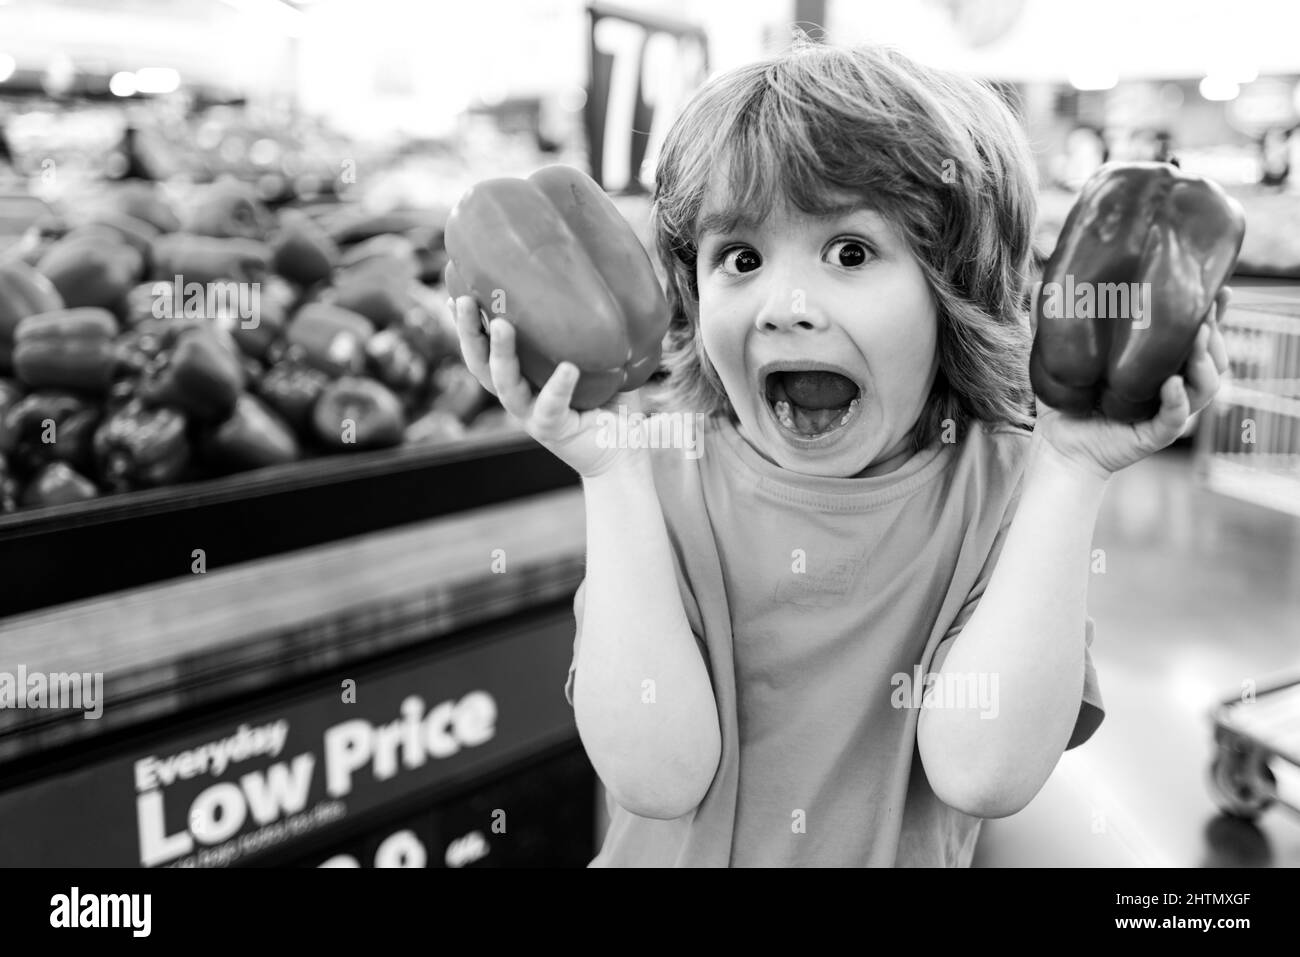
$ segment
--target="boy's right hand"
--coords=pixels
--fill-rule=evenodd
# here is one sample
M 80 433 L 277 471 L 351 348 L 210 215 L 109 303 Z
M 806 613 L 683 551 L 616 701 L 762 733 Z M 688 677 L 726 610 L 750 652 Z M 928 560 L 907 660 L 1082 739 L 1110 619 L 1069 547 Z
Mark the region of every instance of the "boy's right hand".
M 461 349 L 467 367 L 485 389 L 496 396 L 508 413 L 520 423 L 527 433 L 585 478 L 592 478 L 604 472 L 629 453 L 611 436 L 601 413 L 617 413 L 620 405 L 627 411 L 630 429 L 641 409 L 638 391 L 618 393 L 603 407 L 579 413 L 570 407 L 571 397 L 579 379 L 579 370 L 571 362 L 562 362 L 534 399 L 532 385 L 522 376 L 516 352 L 514 329 L 508 321 L 497 317 L 490 320 L 491 338 L 483 330 L 478 303 L 471 296 L 462 296 L 451 302 Z

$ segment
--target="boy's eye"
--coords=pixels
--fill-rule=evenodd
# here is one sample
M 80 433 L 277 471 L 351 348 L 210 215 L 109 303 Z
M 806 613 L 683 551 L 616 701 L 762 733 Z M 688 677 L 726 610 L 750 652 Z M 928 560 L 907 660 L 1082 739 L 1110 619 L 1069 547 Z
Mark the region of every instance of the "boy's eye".
M 829 246 L 828 255 L 830 261 L 846 268 L 852 268 L 865 264 L 870 254 L 865 244 L 856 240 L 836 240 Z
M 722 252 L 719 263 L 725 272 L 744 273 L 753 271 L 761 266 L 761 258 L 757 252 L 749 247 L 732 247 Z

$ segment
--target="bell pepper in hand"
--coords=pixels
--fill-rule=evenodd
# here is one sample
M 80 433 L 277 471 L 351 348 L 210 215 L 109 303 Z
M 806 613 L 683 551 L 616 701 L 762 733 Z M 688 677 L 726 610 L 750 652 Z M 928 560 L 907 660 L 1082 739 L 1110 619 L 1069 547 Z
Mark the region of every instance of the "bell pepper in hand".
M 136 399 L 114 413 L 99 427 L 94 438 L 94 450 L 100 476 L 107 487 L 118 492 L 169 484 L 179 477 L 189 462 L 190 450 L 186 434 L 186 417 L 174 408 L 149 408 L 143 401 Z
M 174 349 L 157 368 L 150 370 L 141 386 L 141 394 L 150 404 L 174 406 L 202 421 L 221 421 L 233 412 L 244 383 L 244 372 L 234 351 L 218 337 L 217 329 L 200 328 L 185 332 L 181 335 Z
M 113 341 L 117 331 L 117 323 L 109 312 L 97 308 L 77 308 L 30 316 L 20 323 L 15 333 L 14 364 L 17 377 L 31 388 L 57 388 L 100 393 L 107 390 L 117 371 L 118 361 Z
M 1189 358 L 1200 326 L 1220 289 L 1233 270 L 1245 231 L 1244 211 L 1214 183 L 1162 162 L 1105 165 L 1088 181 L 1070 213 L 1033 299 L 1037 324 L 1029 369 L 1034 390 L 1044 403 L 1067 414 L 1087 416 L 1096 408 L 1113 421 L 1134 422 L 1152 418 L 1160 408 L 1159 390 L 1166 379 L 1178 373 Z
M 402 442 L 405 423 L 401 402 L 388 388 L 373 380 L 357 376 L 348 376 L 331 383 L 317 401 L 312 417 L 315 434 L 321 442 L 334 449 L 351 451 L 395 446 Z
M 58 506 L 98 498 L 99 492 L 94 483 L 63 462 L 55 462 L 47 465 L 35 475 L 22 494 L 21 505 L 26 508 Z
M 205 460 L 221 471 L 239 471 L 292 462 L 300 458 L 299 445 L 293 433 L 277 415 L 251 394 L 242 394 L 239 399 L 231 416 L 200 442 L 200 449 Z
M 461 198 L 446 225 L 447 287 L 452 296 L 472 295 L 488 316 L 505 318 L 514 325 L 522 375 L 539 389 L 562 360 L 572 362 L 582 372 L 570 403 L 578 411 L 598 407 L 620 392 L 638 389 L 659 366 L 661 342 L 668 328 L 669 310 L 653 268 L 635 232 L 596 183 L 577 169 L 556 165 L 539 170 L 526 180 L 503 178 L 480 182 Z
M 0 264 L 0 374 L 12 374 L 14 334 L 19 323 L 30 316 L 60 310 L 64 305 L 61 297 L 51 282 L 43 275 L 23 262 L 16 261 Z

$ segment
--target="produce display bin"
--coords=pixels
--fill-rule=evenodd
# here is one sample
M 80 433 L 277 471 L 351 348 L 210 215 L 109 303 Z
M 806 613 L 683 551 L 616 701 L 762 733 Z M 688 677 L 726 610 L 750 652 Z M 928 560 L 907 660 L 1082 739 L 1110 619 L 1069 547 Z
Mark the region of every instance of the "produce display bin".
M 327 457 L 227 477 L 0 516 L 0 567 L 5 568 L 6 586 L 0 593 L 0 617 L 195 573 L 198 549 L 207 572 L 250 560 L 577 484 L 576 474 L 528 436 L 516 433 L 473 437 L 437 446 L 405 446 L 397 449 Z
M 82 676 L 85 690 L 99 677 L 95 720 L 85 720 L 91 706 L 0 709 L 0 866 L 578 866 L 594 857 L 596 782 L 562 691 L 574 640 L 573 593 L 582 576 L 585 538 L 580 490 L 559 489 L 196 576 L 1 619 L 0 671 Z

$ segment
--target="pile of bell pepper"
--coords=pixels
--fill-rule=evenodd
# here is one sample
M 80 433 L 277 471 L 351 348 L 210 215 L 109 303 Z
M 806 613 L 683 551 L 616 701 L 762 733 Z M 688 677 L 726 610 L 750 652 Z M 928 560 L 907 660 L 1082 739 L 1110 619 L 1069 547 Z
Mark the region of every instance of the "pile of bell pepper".
M 350 206 L 271 212 L 250 187 L 222 181 L 177 204 L 152 183 L 106 188 L 100 202 L 65 218 L 48 217 L 0 254 L 0 511 L 56 505 L 335 454 L 344 454 L 410 443 L 441 443 L 475 433 L 512 428 L 509 417 L 463 366 L 443 284 L 443 223 L 427 211 L 397 211 L 374 215 Z

